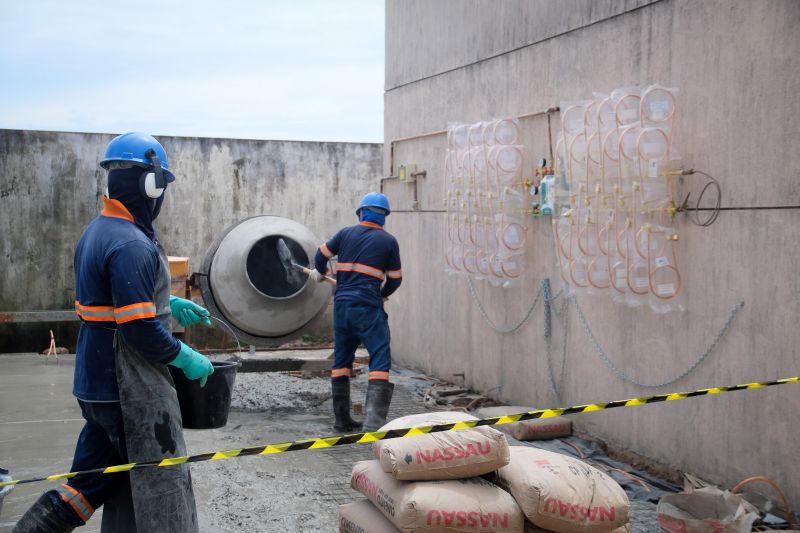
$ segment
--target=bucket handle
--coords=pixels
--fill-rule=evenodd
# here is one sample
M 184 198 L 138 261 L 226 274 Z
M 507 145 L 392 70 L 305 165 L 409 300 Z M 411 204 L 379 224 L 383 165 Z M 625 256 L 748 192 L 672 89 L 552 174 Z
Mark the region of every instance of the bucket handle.
M 233 356 L 238 368 L 242 366 L 241 357 L 238 355 L 244 353 L 242 347 L 238 338 L 236 334 L 229 324 L 222 319 L 212 315 L 209 313 L 208 317 L 222 324 L 233 337 L 237 344 L 238 349 L 238 353 Z

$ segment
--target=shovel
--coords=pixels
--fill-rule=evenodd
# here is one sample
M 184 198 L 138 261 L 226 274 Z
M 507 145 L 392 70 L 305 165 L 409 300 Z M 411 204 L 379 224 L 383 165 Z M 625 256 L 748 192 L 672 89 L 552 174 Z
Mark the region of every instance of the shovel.
M 295 263 L 291 252 L 283 239 L 278 239 L 277 244 L 277 250 L 282 263 L 287 272 L 287 275 L 291 275 L 290 273 L 293 268 L 300 270 L 307 275 L 311 273 L 311 269 L 307 268 Z M 322 277 L 324 281 L 336 287 L 337 283 L 335 279 L 327 275 Z

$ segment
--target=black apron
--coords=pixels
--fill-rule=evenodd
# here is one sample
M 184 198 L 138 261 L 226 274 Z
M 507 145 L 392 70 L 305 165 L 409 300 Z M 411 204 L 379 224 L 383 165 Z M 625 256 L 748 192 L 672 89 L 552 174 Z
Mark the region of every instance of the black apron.
M 187 455 L 182 429 L 180 409 L 174 385 L 166 365 L 149 362 L 134 349 L 126 344 L 118 333 L 115 338 L 115 352 L 116 372 L 129 462 L 140 462 Z M 114 498 L 111 506 L 104 508 L 102 531 L 122 531 L 188 533 L 198 533 L 197 517 L 189 467 L 184 464 L 178 466 L 156 467 L 130 471 L 131 496 L 135 526 L 127 522 L 131 521 L 125 493 Z M 172 320 L 169 300 L 171 279 L 167 257 L 159 244 L 160 269 L 155 288 L 155 300 L 157 317 L 165 328 L 170 332 Z M 104 515 L 111 511 L 107 520 Z

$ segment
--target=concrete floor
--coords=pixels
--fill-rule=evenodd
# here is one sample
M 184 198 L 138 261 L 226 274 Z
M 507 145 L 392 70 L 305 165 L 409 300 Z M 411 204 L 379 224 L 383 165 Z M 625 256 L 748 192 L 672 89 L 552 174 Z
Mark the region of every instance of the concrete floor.
M 362 497 L 348 486 L 353 462 L 372 458 L 371 446 L 339 446 L 330 450 L 294 452 L 194 464 L 192 471 L 201 532 L 285 532 L 338 531 L 338 507 Z M 74 356 L 62 356 L 57 364 L 34 354 L 0 355 L 0 466 L 8 468 L 16 480 L 69 471 L 75 443 L 83 422 L 71 391 Z M 251 373 L 238 375 L 228 425 L 216 430 L 184 430 L 189 454 L 282 442 L 332 434 L 328 378 L 302 378 L 280 373 Z M 401 369 L 392 378 L 396 386 L 389 418 L 424 411 L 421 393 L 432 384 L 425 376 Z M 5 500 L 0 517 L 0 532 L 7 532 L 41 492 L 50 488 L 54 483 L 44 482 L 18 486 Z M 653 505 L 632 502 L 631 520 L 634 533 L 658 531 Z M 363 373 L 354 379 L 353 404 L 363 404 L 367 377 Z M 102 509 L 85 526 L 75 531 L 86 533 L 99 531 Z
M 298 452 L 198 464 L 191 466 L 201 531 L 338 531 L 338 505 L 355 500 L 359 495 L 349 488 L 349 471 L 355 461 L 372 458 L 369 446 L 347 446 L 326 451 Z M 8 468 L 16 480 L 69 471 L 75 443 L 83 424 L 77 404 L 71 394 L 74 356 L 62 356 L 57 363 L 34 354 L 0 355 L 0 466 Z M 214 430 L 185 430 L 185 437 L 190 454 L 223 450 L 332 434 L 330 413 L 329 386 L 327 379 L 305 379 L 278 373 L 238 375 L 231 414 L 226 427 Z M 0 523 L 0 531 L 7 532 L 41 492 L 50 488 L 53 482 L 19 485 L 4 501 Z M 391 416 L 424 410 L 411 385 L 396 391 Z M 353 403 L 363 403 L 365 379 L 364 374 L 354 379 Z M 76 530 L 86 532 L 99 531 L 101 509 L 85 527 Z

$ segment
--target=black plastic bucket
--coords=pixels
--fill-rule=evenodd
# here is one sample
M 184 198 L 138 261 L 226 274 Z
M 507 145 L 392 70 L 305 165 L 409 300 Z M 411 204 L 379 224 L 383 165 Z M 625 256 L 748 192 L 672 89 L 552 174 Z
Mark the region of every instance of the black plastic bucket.
M 209 376 L 205 386 L 201 388 L 198 380 L 190 380 L 186 378 L 181 369 L 169 367 L 174 382 L 180 406 L 183 427 L 187 429 L 211 429 L 226 426 L 236 374 L 240 363 L 233 361 L 213 362 L 214 373 Z

